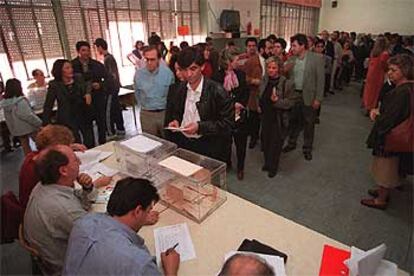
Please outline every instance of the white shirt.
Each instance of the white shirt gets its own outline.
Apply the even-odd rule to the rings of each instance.
[[[194,90],[193,90],[188,82],[187,87],[187,94],[186,98],[184,114],[183,115],[183,119],[181,123],[181,127],[183,127],[193,122],[199,122],[200,118],[196,103],[200,101],[204,79],[204,77],[202,77],[200,82],[196,89]],[[201,136],[202,135],[196,134],[190,135],[183,132],[184,135],[189,138],[200,138]]]
[[[265,58],[263,58],[259,53],[259,58],[260,64],[262,68],[262,78],[265,74],[266,72],[266,63]]]

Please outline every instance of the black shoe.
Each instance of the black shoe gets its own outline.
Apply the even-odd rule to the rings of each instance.
[[[335,95],[335,92],[331,90],[328,92],[333,95]]]
[[[303,154],[305,155],[304,156],[305,160],[309,161],[312,160],[312,153],[308,152]]]
[[[288,146],[285,146],[282,150],[283,153],[287,153],[296,149],[296,146],[286,145]]]
[[[271,178],[275,177],[277,174],[277,172],[268,172],[268,177]]]
[[[256,146],[257,142],[257,140],[251,140],[249,144],[249,148],[252,149]]]

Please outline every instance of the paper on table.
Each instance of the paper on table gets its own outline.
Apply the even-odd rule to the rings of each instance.
[[[84,152],[75,152],[75,153],[80,160],[81,162],[81,164],[85,164],[94,163],[98,162],[104,159],[105,159],[113,154],[112,152],[108,152],[97,150],[95,150],[91,149]]]
[[[256,252],[236,251],[229,251],[225,256],[225,261],[229,258],[236,254],[239,254],[254,255],[258,256],[265,260],[273,269],[275,273],[276,276],[286,276],[285,268],[284,264],[284,260],[282,257],[271,255],[255,253]]]
[[[82,168],[84,170],[80,170],[83,172],[88,174],[92,177],[93,175],[100,174],[106,176],[113,176],[119,172],[118,170],[110,168],[104,164],[102,163],[91,163],[93,164],[88,164]]]
[[[189,231],[188,226],[185,222],[181,224],[171,225],[154,229],[155,247],[156,252],[157,264],[161,264],[160,256],[162,252],[164,252],[178,243],[178,245],[175,249],[180,255],[180,261],[185,261],[195,259],[196,255],[191,237]]]
[[[162,145],[162,143],[158,141],[149,138],[143,135],[138,135],[134,137],[125,141],[121,142],[121,144],[126,146],[138,152],[142,153],[146,153]]]
[[[175,156],[171,156],[159,162],[159,165],[163,166],[183,175],[188,177],[188,176],[192,175],[198,171],[202,169],[202,167],[200,166],[180,158]]]

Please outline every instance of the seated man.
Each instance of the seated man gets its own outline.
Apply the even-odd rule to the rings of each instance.
[[[110,197],[107,207],[107,214],[90,214],[76,222],[70,236],[63,275],[161,275],[153,258],[143,240],[137,233],[142,226],[154,224],[158,221],[158,212],[152,210],[153,206],[159,199],[156,188],[147,180],[128,177],[117,183]],[[178,253],[171,248],[160,255],[165,275],[177,275],[180,259]]]
[[[40,265],[43,274],[48,275],[57,275],[61,274],[68,240],[73,224],[76,219],[85,215],[90,204],[89,197],[93,189],[92,179],[86,174],[79,174],[79,169],[80,161],[69,146],[63,145],[55,145],[41,152],[36,162],[36,168],[39,174],[40,182],[33,189],[27,206],[24,218],[24,235],[29,244],[39,252],[41,260]],[[78,190],[73,189],[76,178],[83,188]]]
[[[241,275],[260,276],[274,276],[275,274],[273,270],[266,262],[266,261],[261,258],[254,255],[236,254],[226,260],[218,276],[234,276],[238,275],[243,276]]]
[[[227,145],[230,141],[230,136],[231,132],[234,127],[235,118],[234,107],[232,100],[229,94],[225,92],[221,85],[207,78],[203,77],[202,73],[204,61],[203,53],[192,47],[184,50],[179,53],[177,61],[179,67],[184,71],[183,75],[187,83],[183,83],[180,88],[173,91],[168,95],[166,114],[164,124],[169,127],[182,128],[179,132],[173,132],[166,136],[180,147],[226,162],[227,158],[226,153]]]

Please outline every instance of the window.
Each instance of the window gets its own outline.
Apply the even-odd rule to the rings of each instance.
[[[52,0],[0,0],[0,66],[3,79],[18,77],[22,82],[27,82],[32,79],[31,70],[38,68],[42,70],[49,76],[54,61],[58,58],[73,58],[77,55],[75,47],[76,41],[85,40],[91,44],[92,56],[98,58],[92,43],[100,36],[108,41],[109,50],[114,56],[118,63],[121,73],[121,79],[125,75],[130,78],[124,81],[130,83],[134,71],[123,74],[123,67],[133,69],[126,56],[133,49],[135,41],[139,40],[146,41],[151,32],[155,32],[162,37],[168,47],[168,41],[180,42],[185,39],[190,43],[197,43],[200,39],[200,21],[199,0]],[[188,25],[191,33],[184,37],[177,35],[177,26]]]
[[[298,33],[303,33],[307,35],[315,35],[318,27],[319,13],[319,8],[288,4],[275,0],[261,0],[261,23],[262,37],[267,37],[270,33],[282,37],[289,42],[290,37]]]

